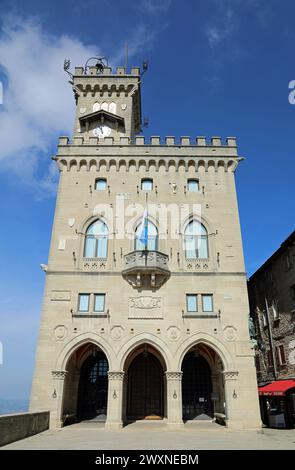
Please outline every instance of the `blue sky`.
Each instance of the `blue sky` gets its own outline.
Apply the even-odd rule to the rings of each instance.
[[[0,234],[0,338],[4,347],[4,363],[0,368],[0,397],[25,398],[29,396],[44,282],[44,277],[39,265],[47,260],[54,209],[57,174],[50,158],[55,152],[58,135],[71,134],[74,108],[73,96],[62,68],[64,58],[70,57],[73,65],[83,65],[91,54],[107,56],[113,66],[123,65],[125,42],[129,44],[129,65],[141,65],[143,60],[149,60],[149,69],[145,76],[142,91],[143,114],[151,120],[145,135],[237,136],[240,155],[247,157],[240,165],[236,176],[246,263],[248,274],[256,270],[294,229],[294,142],[295,108],[288,101],[288,83],[295,78],[294,54],[295,32],[295,2],[291,0],[144,0],[133,1],[109,0],[86,0],[82,2],[46,0],[6,1],[0,2],[0,79],[3,85],[3,103],[0,107],[0,182],[1,200],[0,211],[2,227]]]

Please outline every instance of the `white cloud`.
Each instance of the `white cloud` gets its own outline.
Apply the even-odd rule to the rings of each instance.
[[[51,192],[55,187],[56,172],[52,170],[48,153],[50,146],[60,132],[70,133],[73,124],[74,112],[74,103],[73,94],[63,69],[63,62],[66,57],[71,57],[73,65],[84,63],[86,57],[98,53],[97,48],[91,45],[86,46],[77,39],[67,36],[55,37],[44,32],[38,22],[32,19],[6,17],[0,38],[0,48],[1,66],[4,70],[9,85],[4,88],[3,109],[0,108],[0,158],[2,162],[2,168],[12,170],[17,173],[22,180],[39,191],[45,190]],[[41,156],[48,164],[46,174],[37,179],[35,175],[38,169]]]
[[[55,191],[57,172],[50,160],[50,148],[56,144],[58,135],[71,135],[74,121],[74,110],[75,104],[72,89],[68,82],[68,78],[63,69],[64,58],[70,58],[73,65],[83,65],[88,57],[102,55],[99,47],[92,45],[85,45],[77,38],[65,35],[58,37],[45,32],[37,18],[5,17],[0,35],[0,46],[1,68],[7,77],[7,86],[4,86],[4,102],[0,109],[0,158],[2,171],[14,171],[20,180],[34,189],[40,196],[45,193],[51,193]],[[154,33],[143,25],[139,25],[130,39],[129,56],[133,55],[139,50],[150,45],[154,38]],[[109,62],[117,65],[124,60],[124,46]]]
[[[139,9],[143,10],[144,11],[150,15],[156,15],[170,8],[172,1],[173,0],[141,0],[137,5]]]
[[[218,21],[213,22],[207,25],[205,32],[207,38],[210,46],[213,48],[219,45],[227,39],[228,39],[237,31],[238,27],[238,20],[237,16],[234,11],[230,7],[223,12],[221,17],[218,18]]]

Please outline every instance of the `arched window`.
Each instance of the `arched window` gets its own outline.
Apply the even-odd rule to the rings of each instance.
[[[96,112],[100,110],[100,103],[96,102],[93,104],[93,112]]]
[[[95,258],[107,258],[107,249],[108,233],[108,229],[105,223],[100,220],[97,220],[91,224],[88,228],[86,234],[84,252],[84,257]]]
[[[184,241],[185,257],[192,259],[204,259],[208,258],[208,237],[206,228],[200,222],[196,220],[192,220],[187,226],[185,230],[184,237]]]
[[[116,103],[112,102],[109,104],[109,112],[115,114],[116,114],[116,107],[117,109]]]
[[[142,225],[142,223],[138,226],[135,232],[135,250],[144,250],[146,249],[150,251],[157,251],[158,247],[158,231],[156,227],[153,223],[148,220],[147,223],[147,239],[145,244],[145,229]]]

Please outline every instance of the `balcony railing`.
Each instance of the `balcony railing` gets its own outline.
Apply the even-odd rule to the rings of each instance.
[[[144,251],[134,251],[124,256],[124,268],[122,272],[123,277],[132,285],[136,287],[148,286],[158,288],[170,277],[170,271],[168,267],[168,262],[169,258],[166,254],[156,251],[142,250]]]

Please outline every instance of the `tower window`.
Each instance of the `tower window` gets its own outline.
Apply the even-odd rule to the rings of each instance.
[[[192,220],[187,226],[184,233],[184,241],[185,255],[187,259],[204,259],[208,258],[208,237],[206,228],[197,220]]]
[[[203,312],[213,312],[213,295],[209,294],[205,294],[203,295],[202,296],[202,308]]]
[[[138,226],[135,232],[135,250],[141,251],[146,249],[150,251],[157,251],[158,247],[158,231],[156,226],[149,220],[145,220]]]
[[[186,300],[187,312],[196,312],[198,311],[198,307],[197,302],[198,296],[195,294],[187,294],[186,296]]]
[[[97,312],[104,312],[105,308],[105,294],[95,294],[94,297],[94,311]]]
[[[84,257],[91,258],[107,258],[108,229],[105,223],[100,220],[97,220],[89,226],[86,233],[85,242],[84,253]]]
[[[89,304],[90,294],[79,294],[78,309],[79,312],[88,312],[89,310]]]
[[[149,179],[145,178],[147,179],[142,179],[141,182],[141,189],[144,191],[152,191],[153,187],[153,180],[151,179]]]
[[[106,190],[107,180],[104,178],[100,178],[95,180],[95,190],[102,191]]]
[[[189,192],[198,192],[199,188],[199,181],[196,179],[188,179],[187,184],[187,188]]]

